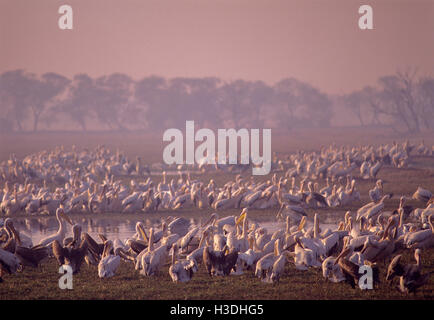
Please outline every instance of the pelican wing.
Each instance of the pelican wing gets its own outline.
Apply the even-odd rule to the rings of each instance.
[[[15,254],[19,259],[23,265],[28,266],[37,267],[41,261],[48,257],[48,248],[43,246],[36,246],[32,248],[28,248],[20,246],[18,246],[17,248],[16,246]]]
[[[56,240],[52,242],[52,248],[53,254],[60,265],[64,265],[65,263],[65,259],[69,257],[69,251],[60,244],[58,240]]]

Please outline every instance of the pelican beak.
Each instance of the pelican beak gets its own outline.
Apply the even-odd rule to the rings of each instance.
[[[244,209],[243,211],[237,219],[236,222],[236,226],[237,226],[245,219],[246,215],[247,212]]]
[[[71,226],[74,225],[73,221],[71,219],[67,214],[62,211],[61,215]]]
[[[300,222],[299,226],[297,230],[300,231],[303,229],[306,223],[306,218],[304,215],[302,219]]]
[[[138,227],[138,228],[140,232],[141,236],[142,234],[143,239],[149,243],[149,239],[142,225],[140,223]]]

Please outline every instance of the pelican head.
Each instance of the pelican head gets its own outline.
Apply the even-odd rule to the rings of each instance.
[[[301,231],[304,227],[306,223],[306,216],[303,216],[301,220],[298,228],[297,231]]]
[[[237,226],[243,221],[247,218],[248,208],[244,208],[241,213],[239,217],[236,220],[236,224]]]
[[[7,230],[11,237],[15,237],[15,238],[19,245],[20,243],[21,245],[21,240],[19,234],[15,228],[13,224],[13,223],[12,219],[8,218],[6,218],[4,222],[4,226],[6,230]]]
[[[149,242],[149,240],[145,230],[144,226],[142,222],[137,222],[136,225],[136,232],[141,235],[144,240],[148,242]]]
[[[68,222],[72,227],[74,224],[69,216],[65,213],[63,208],[58,208],[56,211],[56,216],[59,221],[62,219],[63,219]]]
[[[104,248],[102,256],[102,258],[104,258],[110,255],[110,253],[113,248],[113,242],[110,240],[106,240],[104,244]]]

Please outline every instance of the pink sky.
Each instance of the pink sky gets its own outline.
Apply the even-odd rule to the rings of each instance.
[[[308,82],[329,93],[343,93],[374,83],[378,77],[408,67],[418,67],[420,75],[434,75],[434,0],[332,1],[322,0],[90,0],[0,0],[0,72],[20,68],[39,74],[50,71],[70,76],[83,72],[95,76],[117,72],[123,72],[137,79],[154,74],[169,77],[181,76],[190,77],[216,76],[226,80],[238,79],[261,80],[271,84],[285,77],[293,77]],[[70,4],[74,11],[74,31],[64,31],[57,27],[58,9],[61,4]],[[358,28],[358,7],[363,4],[371,4],[374,10],[374,30],[363,31]]]

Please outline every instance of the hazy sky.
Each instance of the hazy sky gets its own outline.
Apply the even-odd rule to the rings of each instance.
[[[399,68],[418,67],[421,75],[427,74],[434,75],[434,0],[329,1],[325,0],[117,0],[0,0],[0,72],[20,68],[39,74],[50,70],[69,76],[84,72],[94,77],[115,72],[124,72],[137,79],[154,74],[169,77],[181,76],[190,77],[215,76],[228,80],[238,79],[261,80],[271,84],[285,77],[293,77],[308,82],[329,93],[342,93],[374,83],[378,76],[393,73]],[[374,11],[374,30],[361,31],[358,27],[358,7],[363,4],[371,4]],[[74,30],[60,30],[58,26],[58,7],[63,4],[71,5],[74,11]]]

